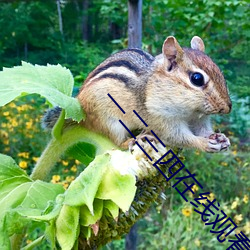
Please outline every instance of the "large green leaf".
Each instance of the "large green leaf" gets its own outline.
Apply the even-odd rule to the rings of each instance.
[[[14,189],[18,186],[26,182],[30,182],[31,180],[26,176],[16,176],[18,177],[13,177],[3,180],[0,181],[0,201],[6,196]]]
[[[42,210],[44,210],[44,205],[47,205],[48,200],[54,200],[57,196],[59,194],[64,192],[64,188],[60,185],[55,184],[51,183],[48,183],[38,180],[34,182],[33,182],[30,188],[27,193],[27,194],[21,205],[22,207],[26,209],[30,207],[35,208]]]
[[[79,229],[80,225],[79,224],[79,220],[80,208],[66,205],[64,205],[61,210],[60,214],[58,217],[56,221],[56,236],[59,243],[62,249],[67,250],[71,250],[73,247],[77,238],[79,233]]]
[[[0,181],[3,180],[5,180],[12,177],[23,176],[21,175],[28,177],[26,173],[18,166],[14,160],[14,159],[9,156],[1,154],[0,155]],[[0,188],[0,192],[2,191]]]
[[[0,215],[0,243],[1,249],[8,249],[9,244],[9,238],[7,238],[11,235],[12,231],[12,226],[18,227],[14,229],[16,233],[20,231],[20,227],[23,227],[25,223],[22,218],[18,217],[18,219],[15,213],[13,216],[7,216],[9,212],[10,214],[12,210],[12,209],[20,205],[32,183],[33,182],[28,182],[20,185],[14,189],[8,194],[3,198],[0,201],[1,206]]]
[[[103,203],[104,201],[99,199],[95,199],[93,203],[94,211],[94,215],[92,215],[86,205],[82,206],[81,205],[80,212],[80,225],[83,226],[87,226],[95,224],[102,216],[103,214]]]
[[[133,200],[136,190],[136,180],[134,176],[130,174],[122,175],[119,171],[114,169],[112,167],[108,168],[101,182],[97,192],[96,197],[97,198],[105,200],[111,200],[121,208],[124,212],[128,211],[131,204]]]
[[[109,164],[110,159],[110,155],[107,153],[96,157],[94,161],[77,177],[77,179],[72,182],[68,189],[65,193],[65,199],[64,203],[71,206],[79,206],[86,205],[92,214],[94,213],[93,208],[93,202],[97,191],[103,177],[110,163]]]
[[[0,202],[1,206],[0,213],[0,249],[9,249],[9,237],[15,233],[21,233],[23,228],[31,222],[31,217],[40,216],[46,212],[49,213],[53,220],[58,215],[61,208],[60,204],[62,203],[63,199],[56,199],[59,194],[64,193],[63,186],[50,183],[46,183],[39,180],[35,181],[31,180],[24,171],[20,169],[11,157],[0,154]]]
[[[83,142],[78,142],[80,143],[75,144],[68,149],[66,153],[70,156],[80,161],[86,165],[87,165],[91,162],[92,162],[95,157],[96,152],[96,148],[91,144]]]
[[[33,65],[22,61],[22,66],[17,66],[13,68],[4,68],[2,72],[0,72],[0,107],[8,103],[13,100],[17,97],[23,95],[36,93],[44,97],[54,106],[59,106],[65,110],[66,114],[66,118],[71,118],[74,120],[79,121],[83,119],[84,115],[80,104],[76,98],[71,97],[73,89],[74,80],[70,71],[64,67],[60,65],[49,65],[45,66]]]

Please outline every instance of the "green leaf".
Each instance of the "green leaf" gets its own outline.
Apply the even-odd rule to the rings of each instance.
[[[9,250],[11,249],[10,245],[10,241],[7,234],[3,230],[1,227],[1,224],[0,227],[0,249],[3,250]]]
[[[89,227],[85,227],[81,226],[80,229],[81,234],[84,235],[84,238],[89,239],[90,238],[92,233],[92,229]]]
[[[20,185],[15,188],[4,197],[0,200],[1,205],[0,216],[0,223],[2,219],[3,221],[4,215],[5,215],[7,210],[14,208],[21,204],[25,197],[28,191],[32,184],[32,182],[27,182],[29,183],[24,183]]]
[[[94,213],[94,215],[92,214],[86,205],[80,207],[80,225],[83,226],[87,226],[95,224],[102,216],[103,212],[103,200],[95,199],[93,203]]]
[[[104,202],[103,207],[107,209],[108,209],[108,210],[111,214],[114,219],[116,219],[118,217],[119,213],[119,208],[113,201],[109,200],[104,200]]]
[[[39,221],[44,221],[48,222],[54,220],[59,214],[63,205],[64,204],[58,203],[56,203],[52,204],[50,202],[48,206],[42,214],[42,215],[25,215],[27,216],[31,219]],[[49,207],[49,210],[51,211],[48,211],[48,207]]]
[[[96,148],[91,144],[83,142],[78,142],[80,143],[75,144],[66,151],[66,154],[73,158],[78,160],[86,165],[87,165],[91,162],[92,162],[95,157],[96,152]]]
[[[0,181],[3,180],[14,177],[21,176],[26,176],[28,179],[28,176],[16,163],[12,158],[6,155],[0,154]],[[0,190],[2,191],[1,188]]]
[[[96,193],[105,173],[110,165],[109,160],[110,162],[110,155],[106,153],[102,155],[97,156],[93,162],[91,162],[89,166],[72,182],[67,190],[66,189],[64,203],[71,206],[78,206],[87,205],[87,206],[93,215],[93,203]]]
[[[64,205],[56,221],[56,237],[62,249],[67,250],[71,250],[73,247],[78,237],[79,231],[79,220],[80,208],[78,207],[74,207],[66,205]]]
[[[71,118],[74,120],[78,121],[78,122],[84,118],[83,110],[80,104],[76,98],[71,97],[73,89],[74,80],[70,71],[64,67],[60,65],[49,65],[45,66],[33,65],[22,61],[22,66],[17,66],[13,68],[4,68],[2,72],[0,72],[0,107],[8,103],[13,100],[18,96],[36,93],[44,97],[54,106],[59,106],[65,110],[66,114],[66,118]]]
[[[20,205],[20,208],[22,208],[26,209],[27,214],[29,210],[29,209],[36,210],[40,211],[40,213],[47,207],[48,201],[52,200],[56,200],[55,199],[58,194],[64,193],[64,189],[61,185],[50,183],[43,182],[39,180],[33,182],[28,191],[26,196]]]
[[[134,176],[129,174],[123,175],[118,171],[111,167],[110,167],[105,174],[99,187],[96,196],[96,198],[102,199],[111,200],[121,208],[124,212],[128,211],[131,204],[134,198],[136,190],[136,180]]]
[[[19,232],[22,227],[28,222],[19,216],[18,217],[16,213],[11,213],[12,208],[16,207],[21,203],[25,196],[32,182],[27,182],[29,183],[24,183],[20,185],[14,189],[3,198],[0,201],[1,205],[0,216],[0,249],[9,249],[6,247],[10,244],[9,240],[9,236],[13,234],[13,226],[15,232]]]
[[[60,185],[56,185],[51,183],[44,183],[41,181],[37,181],[33,182],[25,183],[17,187],[8,195],[3,199],[1,201],[3,204],[0,214],[0,222],[3,228],[8,232],[8,236],[20,231],[25,225],[29,223],[28,219],[37,220],[36,216],[39,217],[46,208],[49,201],[54,200],[58,194],[64,192],[64,189]],[[53,220],[59,213],[61,208],[58,204],[58,207],[50,215]],[[52,217],[53,213],[54,217]]]
[[[51,248],[52,249],[56,249],[55,244],[56,246],[56,230],[55,221],[51,221],[51,223],[50,221],[46,227],[45,234],[46,239],[50,242]]]
[[[9,193],[18,186],[22,184],[23,183],[27,182],[31,182],[31,181],[28,177],[24,176],[18,176],[16,177],[8,178],[8,179],[0,181],[0,200],[5,197]]]
[[[7,211],[6,211],[4,219],[3,227],[3,231],[7,234],[6,235],[7,238],[15,234],[22,234],[25,227],[30,226],[32,222],[29,218],[21,216],[20,215],[15,209],[11,209]]]
[[[1,243],[2,250],[9,245],[9,237],[15,233],[21,233],[23,228],[29,224],[32,218],[28,218],[27,216],[41,216],[44,211],[51,212],[50,216],[59,214],[62,204],[63,199],[56,198],[59,194],[64,192],[63,186],[50,183],[46,183],[39,180],[32,182],[30,178],[26,174],[26,173],[19,168],[12,158],[4,155],[0,155],[1,164],[0,165],[0,202],[1,206],[0,215],[0,238],[5,239]],[[50,205],[55,200],[58,202],[58,207]]]

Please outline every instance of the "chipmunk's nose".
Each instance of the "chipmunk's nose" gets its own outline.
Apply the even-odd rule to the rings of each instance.
[[[225,105],[221,110],[220,108],[219,113],[226,114],[230,113],[230,112],[232,108],[232,104],[230,100],[227,104],[228,105]]]

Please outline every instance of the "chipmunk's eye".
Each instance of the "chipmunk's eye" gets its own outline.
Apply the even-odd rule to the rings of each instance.
[[[191,73],[190,75],[190,79],[193,84],[197,86],[199,86],[199,87],[204,85],[204,78],[202,74],[198,72],[194,72],[196,73]]]

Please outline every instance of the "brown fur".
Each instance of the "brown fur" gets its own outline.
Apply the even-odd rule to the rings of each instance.
[[[224,78],[218,67],[208,56],[203,53],[205,47],[203,41],[198,37],[192,38],[191,45],[194,49],[182,49],[174,37],[168,37],[163,44],[163,53],[155,58],[145,52],[135,49],[122,51],[113,55],[98,66],[87,78],[78,96],[79,100],[87,115],[84,125],[90,129],[104,134],[111,138],[116,144],[120,145],[127,139],[128,133],[118,120],[122,120],[130,130],[139,129],[154,130],[166,144],[182,147],[195,147],[208,152],[220,151],[223,147],[222,142],[213,142],[208,137],[213,133],[208,115],[212,113],[230,113],[231,103]],[[189,74],[194,71],[203,72],[207,81],[202,87],[195,86],[190,82]],[[107,95],[109,93],[127,113],[123,114]],[[146,129],[142,122],[133,113],[134,109],[149,125]]]

